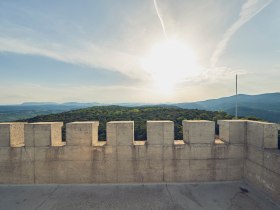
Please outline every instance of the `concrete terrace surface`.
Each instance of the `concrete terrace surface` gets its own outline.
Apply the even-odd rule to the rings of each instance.
[[[78,209],[109,209],[123,210],[130,209],[134,210],[141,209],[153,209],[170,210],[174,209],[199,210],[199,209],[228,210],[242,209],[247,210],[272,210],[280,209],[280,207],[271,202],[265,195],[253,189],[248,185],[241,182],[217,182],[213,183],[204,183],[148,184],[103,184],[51,185],[0,185],[0,210],[11,210],[18,209],[22,210],[43,209],[57,209],[61,210]],[[241,191],[240,187],[246,188],[248,192]]]

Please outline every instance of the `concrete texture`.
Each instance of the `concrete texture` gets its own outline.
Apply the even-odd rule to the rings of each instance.
[[[276,202],[280,203],[279,201],[280,197],[280,183],[279,174],[276,173],[269,170],[265,168],[261,165],[255,163],[249,160],[246,160],[245,165],[245,170],[244,172],[245,180],[256,188],[265,192],[271,198]]]
[[[147,121],[147,141],[149,145],[173,145],[174,143],[174,122],[170,121]]]
[[[8,186],[0,185],[0,209],[7,210],[28,210],[39,209],[37,210],[50,209],[68,210],[75,209],[89,209],[108,210],[112,209],[116,210],[131,209],[135,210],[146,209],[155,210],[159,209],[164,210],[176,209],[197,210],[201,209],[216,210],[223,210],[227,209],[234,210],[247,210],[251,209],[258,210],[275,210],[279,208],[264,195],[247,185],[241,182],[226,182],[228,183],[182,184],[156,184],[134,185],[30,185]],[[241,191],[240,187],[246,188],[248,192]]]
[[[278,147],[278,125],[273,123],[259,122],[252,121],[248,121],[247,124],[247,144],[259,147],[266,149],[277,149]]]
[[[25,123],[21,123],[17,122],[19,123],[0,123],[0,147],[20,147],[24,146],[24,127]]]
[[[25,146],[29,147],[52,146],[63,146],[64,144],[62,141],[62,131],[61,131],[63,124],[62,122],[41,122],[39,123],[34,123],[26,124],[24,128],[24,130]]]
[[[221,153],[220,149],[221,145],[200,144],[184,145],[159,145],[139,146],[129,145],[112,146],[106,145],[102,147],[82,146],[46,147],[28,147],[12,149],[10,148],[0,148],[0,156],[2,160],[7,166],[0,171],[0,183],[62,183],[128,183],[173,182],[208,181],[243,180],[243,151],[241,146],[224,145]],[[30,174],[30,180],[23,181],[13,164],[23,164],[24,173]],[[26,168],[32,165],[34,169]],[[12,179],[16,181],[9,182]]]
[[[66,131],[67,145],[72,146],[84,145],[89,146],[94,146],[98,144],[98,130],[99,122],[97,121],[93,121],[91,122],[74,122],[66,124]]]
[[[187,143],[195,144],[197,143],[212,144],[214,143],[215,135],[215,122],[211,121],[201,120],[183,120],[182,125],[183,123],[183,140]]]
[[[147,122],[148,141],[134,141],[134,121],[120,121],[107,123],[107,142],[98,142],[98,122],[76,122],[67,124],[67,131],[66,144],[61,141],[61,129],[62,123],[58,122],[33,123],[24,125],[25,147],[13,147],[9,144],[11,133],[15,133],[15,142],[22,142],[21,136],[16,134],[15,130],[11,129],[11,125],[0,124],[0,171],[0,184],[53,184],[128,183],[161,183],[178,182],[241,181],[245,180],[266,193],[276,202],[280,203],[280,150],[274,149],[278,127],[276,124],[248,121],[227,121],[219,121],[220,127],[220,139],[214,139],[214,122],[208,121],[183,121],[183,128],[184,140],[174,140],[174,123],[169,121],[151,121]]]
[[[268,123],[264,124],[264,148],[267,149],[277,149],[278,147],[278,125],[273,123]]]
[[[280,203],[280,150],[277,149],[277,142],[278,126],[277,124],[261,122],[247,121],[247,134],[246,157],[244,167],[244,179],[249,183],[250,183],[270,196],[276,202]]]
[[[1,123],[0,126],[0,146],[3,147],[10,147],[10,124],[5,123]]]
[[[107,144],[111,146],[112,145],[133,145],[134,139],[134,121],[112,121],[107,123],[106,132]]]
[[[257,150],[249,147],[250,153],[252,153],[245,162],[244,173],[244,177],[247,182],[251,184],[258,189],[262,190],[266,193],[276,202],[280,203],[280,172],[279,168],[280,156],[280,150],[265,150],[261,153]]]
[[[264,167],[265,167],[270,170],[276,173],[280,174],[280,150],[272,149],[268,149],[270,150],[264,150]]]
[[[246,120],[220,120],[219,122],[218,120],[219,128],[219,138],[225,142],[231,143],[234,144],[242,144],[245,142],[246,134]]]

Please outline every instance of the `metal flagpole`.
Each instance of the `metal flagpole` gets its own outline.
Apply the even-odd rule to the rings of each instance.
[[[236,107],[235,114],[235,118],[238,119],[238,76],[236,73]]]

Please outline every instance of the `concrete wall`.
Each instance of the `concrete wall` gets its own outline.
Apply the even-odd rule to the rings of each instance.
[[[245,180],[252,184],[252,185],[270,195],[271,198],[280,204],[280,151],[277,144],[278,140],[278,128],[276,124],[259,122],[247,121],[247,143],[245,149],[246,153],[246,157],[244,174]]]
[[[107,123],[107,141],[98,141],[98,122],[75,122],[66,124],[66,143],[61,141],[61,122],[45,123],[17,124],[12,123],[0,124],[0,183],[5,184],[16,183],[20,184],[29,183],[124,183],[135,182],[139,183],[158,182],[175,182],[220,181],[245,180],[262,188],[276,200],[279,196],[280,164],[280,156],[279,151],[272,148],[277,147],[275,132],[276,134],[278,127],[274,124],[238,120],[229,120],[219,121],[220,131],[220,139],[214,139],[215,123],[210,121],[187,121],[183,122],[183,140],[174,140],[174,123],[170,121],[147,121],[147,141],[134,141],[134,121],[116,121]]]

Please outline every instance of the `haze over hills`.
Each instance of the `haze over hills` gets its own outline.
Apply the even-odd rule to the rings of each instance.
[[[238,104],[242,107],[246,107],[254,109],[265,109],[268,111],[280,111],[280,93],[265,93],[267,94],[253,95],[239,94],[238,97]],[[182,108],[196,108],[210,110],[227,110],[235,106],[236,97],[234,96],[230,96],[228,97],[224,97],[216,99],[212,99],[190,103],[183,103],[173,104]]]
[[[239,116],[254,116],[268,121],[275,122],[280,122],[280,92],[276,93],[269,93],[257,95],[252,95],[238,94],[238,106]],[[202,101],[190,103],[181,103],[173,104],[181,108],[190,109],[196,109],[214,111],[224,111],[230,114],[235,114],[235,107],[236,99],[234,95],[229,97],[225,97],[217,99],[213,99]]]
[[[87,103],[71,102],[62,103],[50,102],[24,102],[24,103],[17,105],[20,106],[44,106],[48,105],[53,106],[76,106],[81,107],[85,106],[83,107],[94,106],[101,106],[106,104],[96,103],[97,102]]]
[[[77,109],[95,106],[99,106],[98,105],[97,103],[78,103],[72,102],[61,104],[56,103],[52,102],[27,102],[17,105],[4,105],[0,106],[0,122],[3,121],[15,121],[19,119],[25,119],[37,116],[38,115],[42,115],[59,113],[72,110]]]
[[[26,102],[21,104],[15,105],[4,105],[0,106],[0,121],[12,121],[34,117],[38,115],[42,115],[59,113],[72,110],[91,107],[98,106],[102,106],[117,105],[127,107],[152,106],[164,106],[161,104],[135,103],[123,103],[105,104],[94,102],[90,103],[68,102],[64,103],[46,102]],[[273,122],[280,123],[280,93],[265,93],[267,94],[253,95],[248,95],[242,94],[238,95],[238,101],[239,107],[238,111],[240,116],[253,116],[269,121]],[[181,103],[169,104],[166,106],[175,106],[186,109],[195,109],[213,111],[224,111],[231,115],[235,115],[235,96],[233,96],[188,103]]]

